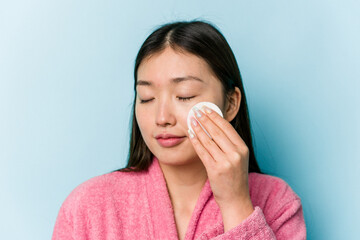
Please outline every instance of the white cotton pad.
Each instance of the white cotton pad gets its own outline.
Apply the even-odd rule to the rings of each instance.
[[[194,133],[195,133],[192,128],[191,121],[191,117],[194,117],[196,120],[195,114],[193,110],[194,107],[197,107],[200,111],[204,112],[205,111],[201,108],[204,106],[205,106],[211,109],[216,112],[222,117],[223,117],[223,115],[219,107],[213,103],[209,102],[200,102],[196,104],[190,109],[190,110],[187,117],[187,124],[189,129]],[[199,123],[200,125],[211,139],[212,139],[210,135],[200,123]]]

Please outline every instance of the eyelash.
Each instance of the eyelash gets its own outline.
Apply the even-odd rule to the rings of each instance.
[[[195,97],[196,96],[191,96],[193,97],[178,97],[179,99],[180,100],[185,102],[190,100],[191,99]],[[152,99],[148,100],[140,100],[140,103],[146,103],[152,100]]]

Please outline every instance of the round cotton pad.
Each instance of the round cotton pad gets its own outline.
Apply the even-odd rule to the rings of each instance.
[[[196,119],[194,115],[195,114],[193,110],[194,107],[196,107],[201,111],[205,111],[201,108],[204,106],[205,106],[211,109],[216,112],[222,117],[223,117],[223,115],[219,107],[213,103],[209,102],[200,102],[196,104],[191,108],[191,109],[188,114],[187,119],[187,124],[189,129],[194,133],[195,133],[192,128],[191,121],[191,117],[193,117]],[[206,131],[204,127],[199,123],[200,125],[204,130],[210,138],[211,138],[210,134]]]

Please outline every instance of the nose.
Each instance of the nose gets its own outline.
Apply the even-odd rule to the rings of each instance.
[[[157,125],[162,127],[166,127],[168,125],[175,125],[176,123],[176,118],[174,114],[174,111],[169,101],[164,100],[166,101],[161,101],[157,107],[156,114],[156,120],[155,120]]]

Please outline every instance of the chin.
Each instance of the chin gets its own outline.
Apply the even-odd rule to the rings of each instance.
[[[199,160],[197,155],[195,151],[192,149],[190,151],[189,147],[187,151],[181,150],[168,149],[166,150],[161,149],[153,152],[153,153],[157,158],[161,164],[177,166],[185,165],[193,163],[195,161]]]

